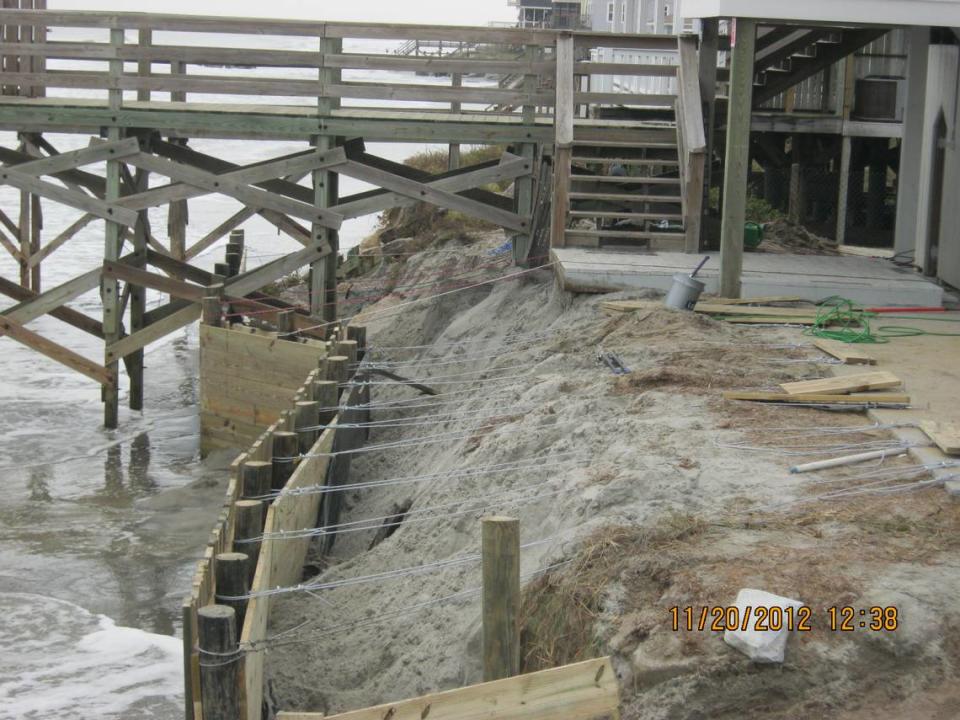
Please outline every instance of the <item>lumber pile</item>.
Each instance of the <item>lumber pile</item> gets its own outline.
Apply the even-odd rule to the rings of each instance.
[[[780,392],[730,391],[723,393],[724,399],[745,401],[791,403],[814,405],[907,406],[911,400],[908,394],[887,392],[883,393],[873,391],[899,388],[903,383],[895,374],[885,371],[879,371],[832,377],[814,380],[785,383],[780,385]]]

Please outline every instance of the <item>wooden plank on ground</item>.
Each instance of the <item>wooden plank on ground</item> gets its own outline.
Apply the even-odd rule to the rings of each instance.
[[[944,453],[950,455],[960,455],[960,424],[956,423],[940,423],[932,421],[924,421],[920,423],[920,427],[923,431],[939,448]]]
[[[776,303],[803,302],[803,298],[796,296],[761,296],[763,297],[743,298],[712,298],[709,302],[713,305],[760,305]]]
[[[854,374],[814,380],[785,383],[780,385],[781,389],[788,394],[792,395],[803,394],[844,394],[897,387],[901,385],[901,380],[892,373],[884,371]]]
[[[886,393],[846,394],[837,394],[809,393],[789,395],[784,393],[753,391],[725,391],[723,395],[724,399],[767,402],[817,403],[828,404],[861,404],[865,403],[896,404],[909,404],[910,396],[906,394]]]
[[[422,720],[427,717],[431,720],[545,720],[549,719],[580,720],[616,715],[618,711],[619,689],[609,658],[600,658],[529,674],[427,695],[417,698],[329,716],[327,720]],[[295,712],[279,712],[277,720],[318,720],[323,714]]]
[[[788,308],[756,306],[758,307],[714,303],[698,302],[694,308],[696,312],[708,314],[737,315],[760,317],[769,317],[815,319],[818,311],[814,308]]]
[[[874,357],[862,349],[860,345],[841,342],[824,338],[815,338],[814,345],[824,352],[836,358],[841,360],[846,364],[855,364],[876,365],[877,361]]]

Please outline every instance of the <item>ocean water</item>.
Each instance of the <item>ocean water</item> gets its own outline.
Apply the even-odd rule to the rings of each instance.
[[[222,498],[230,455],[216,455],[201,461],[198,451],[197,328],[188,327],[147,348],[145,412],[122,411],[118,430],[104,430],[98,385],[6,338],[0,338],[0,651],[0,718],[181,718],[183,698],[179,609]],[[43,284],[48,289],[102,263],[103,222],[95,222],[43,262]],[[190,147],[242,164],[303,149],[296,143],[196,140]],[[245,223],[249,268],[299,247],[261,219]],[[190,203],[189,245],[241,207],[229,198],[210,197]],[[103,358],[100,341],[46,316],[30,324],[30,328],[90,358]],[[44,201],[45,242],[78,217],[80,212]],[[343,248],[354,246],[374,228],[375,216],[346,222],[341,233]],[[399,161],[427,145],[368,145],[368,151]],[[88,137],[50,134],[45,137],[62,152],[87,145]],[[99,318],[99,298],[93,291],[69,305]],[[310,45],[287,38],[257,38],[260,46],[302,49]],[[0,187],[0,208],[14,216],[19,206],[19,195]],[[149,214],[154,235],[166,238],[166,211],[157,208]],[[17,280],[17,263],[0,251],[0,275]],[[195,261],[207,269],[223,257],[222,243]],[[58,31],[50,40],[104,40],[91,31],[78,35]],[[389,45],[347,43],[347,51],[385,52]],[[345,178],[340,187],[344,195],[368,188]],[[383,73],[352,73],[344,79],[383,79]],[[154,307],[167,299],[151,291],[147,303]],[[15,148],[16,137],[0,133],[1,144]],[[214,45],[214,39],[195,35],[190,42]],[[61,66],[92,70],[87,63]],[[125,377],[121,385],[121,402],[126,401]],[[191,95],[191,101],[218,100]],[[412,75],[401,82],[425,81]],[[171,41],[159,34],[156,44]],[[0,298],[0,307],[14,302]]]

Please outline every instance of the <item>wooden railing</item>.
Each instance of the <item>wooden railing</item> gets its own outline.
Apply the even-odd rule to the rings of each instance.
[[[348,100],[375,100],[441,104],[427,109],[450,111],[450,103],[461,103],[461,113],[475,113],[487,106],[510,109],[520,117],[524,109],[538,108],[547,115],[554,104],[555,50],[559,31],[535,29],[316,22],[151,14],[0,9],[0,26],[35,31],[4,34],[0,55],[11,59],[3,83],[23,95],[51,89],[127,92],[119,107],[129,106],[132,99],[164,103],[187,102],[190,93],[217,96],[218,104],[250,103],[252,98],[269,98],[303,106],[305,98],[327,101],[329,110]],[[575,51],[604,46],[655,50],[675,48],[673,37],[571,32]],[[484,49],[468,57],[411,57],[394,54],[388,46],[393,41],[468,43]],[[662,76],[673,71],[667,66],[577,62],[573,70],[579,75],[615,73]],[[59,38],[77,29],[106,31],[99,40],[45,42],[45,33],[54,28]],[[623,103],[624,94],[576,91],[577,104]],[[386,47],[378,54],[344,51],[344,42],[382,40]],[[435,76],[488,76],[487,85],[439,85]],[[672,96],[650,95],[633,97],[633,104],[672,106]],[[393,73],[376,81],[345,79],[343,74],[367,70]],[[255,39],[281,35],[292,49],[274,49]],[[536,81],[500,87],[497,77],[533,77]],[[92,63],[90,70],[65,69],[62,61]],[[160,99],[151,93],[171,93]]]
[[[696,37],[692,36],[680,36],[679,44],[678,92],[676,98],[676,111],[681,192],[685,222],[685,252],[698,252],[700,244],[701,221],[704,198],[704,178],[707,146],[705,134],[703,110],[699,80],[699,68]]]

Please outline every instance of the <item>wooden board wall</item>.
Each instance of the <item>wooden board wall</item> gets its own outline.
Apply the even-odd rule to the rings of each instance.
[[[246,448],[290,406],[292,397],[308,375],[325,355],[325,350],[321,343],[301,344],[262,334],[200,325],[200,373],[201,451],[205,454],[217,448]]]

